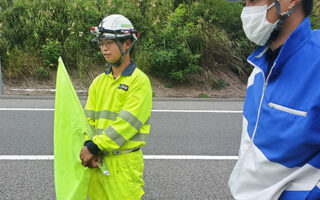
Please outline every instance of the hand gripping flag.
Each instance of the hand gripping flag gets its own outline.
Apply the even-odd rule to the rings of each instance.
[[[87,134],[92,139],[93,134],[86,117],[81,104],[75,91],[61,58],[61,56],[58,61],[58,68],[56,84],[55,109],[54,124],[54,170],[55,180],[56,200],[87,200],[88,187],[91,175],[91,170],[82,166],[80,158],[80,152],[84,144],[84,134]],[[105,175],[109,173],[104,161],[102,166],[100,167]]]

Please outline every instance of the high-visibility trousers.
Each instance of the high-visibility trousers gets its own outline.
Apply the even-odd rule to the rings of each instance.
[[[118,155],[112,155],[104,156],[105,161],[110,171],[110,176],[104,175],[99,168],[92,169],[92,173],[89,188],[89,199],[92,200],[140,200],[144,193],[143,186],[144,186],[143,175],[144,166],[142,149],[134,152]]]

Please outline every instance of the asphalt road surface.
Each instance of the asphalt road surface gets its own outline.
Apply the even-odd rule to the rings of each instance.
[[[232,199],[227,184],[229,176],[236,161],[240,140],[242,120],[242,113],[243,101],[238,99],[154,99],[153,106],[150,135],[147,146],[142,149],[146,155],[144,176],[145,184],[145,191],[144,200],[198,200]],[[53,155],[53,137],[54,99],[50,97],[42,97],[38,98],[30,97],[0,97],[0,199],[24,200],[29,199],[36,200],[55,199],[53,159],[40,160],[36,156]],[[24,159],[25,154],[32,158],[32,160]],[[84,105],[86,101],[84,96],[80,101]]]

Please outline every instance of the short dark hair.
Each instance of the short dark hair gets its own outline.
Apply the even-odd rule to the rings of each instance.
[[[133,42],[133,38],[132,37],[130,38],[119,38],[119,40],[122,44],[128,40],[131,40],[129,41]],[[134,45],[133,45],[129,52],[130,53],[130,57],[132,57],[134,50]]]
[[[313,7],[313,0],[302,0],[302,5],[305,15],[308,16],[312,13]]]

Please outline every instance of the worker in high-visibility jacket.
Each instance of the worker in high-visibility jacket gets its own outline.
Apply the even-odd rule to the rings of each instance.
[[[80,155],[83,165],[92,168],[92,174],[89,189],[89,196],[90,200],[132,200],[141,199],[144,193],[143,168],[144,170],[143,154],[140,148],[145,145],[149,134],[152,102],[152,91],[150,82],[148,78],[135,64],[130,58],[133,44],[137,39],[138,33],[127,18],[121,15],[115,14],[104,18],[98,27],[91,27],[91,32],[97,36],[93,41],[98,43],[109,68],[94,80],[89,89],[89,93],[85,111],[91,126],[95,134],[91,141],[87,138]],[[105,175],[98,167],[98,163],[104,161],[109,169],[109,175]]]

